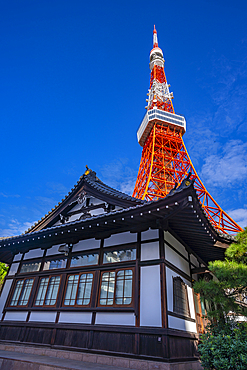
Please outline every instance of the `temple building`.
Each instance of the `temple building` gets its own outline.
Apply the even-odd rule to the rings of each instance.
[[[54,348],[129,357],[146,360],[162,361],[167,363],[193,361],[198,361],[197,347],[199,335],[204,330],[207,305],[193,291],[192,282],[203,276],[209,276],[207,265],[209,261],[224,258],[224,252],[233,239],[227,232],[242,230],[218,205],[207,192],[197,175],[185,149],[182,138],[186,128],[185,117],[175,114],[171,100],[172,96],[165,78],[163,52],[158,46],[157,33],[154,29],[154,47],[150,54],[151,77],[147,113],[138,131],[138,140],[143,149],[142,158],[133,197],[122,193],[104,184],[92,169],[88,169],[64,199],[23,235],[0,239],[0,261],[10,265],[0,297],[0,341],[38,345],[46,345]]]
[[[186,178],[181,185],[164,198],[148,202],[134,198],[113,189],[101,182],[92,170],[87,170],[64,200],[25,234],[0,241],[0,260],[10,265],[1,296],[1,314],[0,339],[16,342],[53,345],[57,348],[78,349],[118,355],[127,355],[141,358],[168,361],[181,361],[197,359],[196,347],[199,333],[203,332],[205,308],[193,292],[192,281],[198,278],[199,274],[207,274],[207,264],[210,260],[223,259],[225,250],[232,240],[230,236],[220,233],[214,229],[203,210],[193,185],[193,180]]]

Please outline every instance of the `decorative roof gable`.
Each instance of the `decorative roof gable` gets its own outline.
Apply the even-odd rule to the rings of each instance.
[[[96,176],[96,172],[93,171],[86,166],[87,170],[80,178],[78,182],[58,205],[57,205],[40,220],[25,232],[25,234],[45,229],[54,226],[77,220],[81,220],[100,214],[108,213],[114,210],[118,210],[145,203],[145,201],[138,199],[132,197],[117,190],[112,188],[105,184]]]

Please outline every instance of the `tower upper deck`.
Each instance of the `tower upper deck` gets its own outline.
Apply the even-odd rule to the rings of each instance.
[[[178,115],[174,113],[170,113],[160,109],[157,109],[157,106],[152,109],[147,111],[145,115],[137,132],[137,135],[138,143],[143,147],[149,134],[151,131],[155,123],[158,123],[165,126],[170,125],[174,127],[177,130],[184,134],[186,130],[186,121],[184,117],[185,116]]]
[[[164,65],[165,61],[163,57],[163,51],[158,46],[157,32],[154,25],[153,38],[153,48],[150,53],[150,62],[149,66],[151,71],[150,86],[148,93],[148,100],[147,98],[148,105],[146,106],[147,112],[138,130],[137,135],[138,141],[141,146],[144,146],[145,142],[155,123],[166,126],[173,126],[171,127],[183,135],[186,130],[186,122],[183,116],[175,114],[172,103],[173,95],[169,90],[170,85],[167,82],[164,70]]]

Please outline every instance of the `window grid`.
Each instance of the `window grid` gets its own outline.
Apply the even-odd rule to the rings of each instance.
[[[10,306],[26,306],[28,303],[31,291],[33,284],[34,279],[24,279],[26,280],[21,280],[17,281],[14,293],[11,301]]]
[[[131,303],[132,299],[132,277],[133,273],[132,270],[123,270],[117,272],[116,287],[116,292],[115,303],[118,305],[127,305]]]
[[[77,275],[70,275],[68,278],[66,292],[64,301],[64,305],[75,305],[75,302],[78,285],[79,278],[79,274]]]
[[[101,288],[100,301],[100,305],[113,305],[114,294],[115,282],[115,272],[111,272],[113,271],[109,272],[106,272],[102,274]]]
[[[56,303],[58,291],[60,283],[60,276],[55,276],[53,277],[41,278],[40,283],[38,290],[35,303],[36,306],[54,306]]]
[[[88,305],[90,302],[92,286],[93,278],[93,274],[82,274],[80,278],[79,287],[78,286],[77,302],[76,300],[77,305]]]
[[[92,288],[93,280],[93,273],[80,273],[82,274],[71,275],[68,277],[67,284],[66,292],[64,301],[64,305],[67,306],[75,305],[76,306],[86,306],[90,304]]]
[[[176,277],[174,278],[173,279],[173,308],[174,312],[185,316],[190,317],[189,305],[188,300],[187,289],[186,285],[180,277]]]
[[[117,306],[121,305],[126,306],[130,306],[132,302],[132,298],[133,292],[132,294],[133,269],[123,269],[121,270],[110,271],[102,273],[101,282],[101,290],[100,294],[99,305],[104,306]]]

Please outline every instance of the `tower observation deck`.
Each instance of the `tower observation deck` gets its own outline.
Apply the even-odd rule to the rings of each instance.
[[[192,163],[185,146],[182,137],[186,130],[186,121],[184,117],[175,113],[172,101],[174,93],[170,93],[164,70],[164,63],[163,52],[158,46],[157,32],[154,26],[153,37],[153,48],[150,53],[150,68],[151,72],[150,85],[147,96],[147,111],[142,121],[137,133],[138,142],[143,147],[141,160],[137,178],[133,194],[133,197],[150,201],[165,197],[173,189],[180,184],[190,173],[199,199],[208,218],[216,229],[223,233],[235,233],[243,230],[225,211],[224,212],[206,189],[199,177]]]

